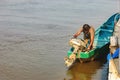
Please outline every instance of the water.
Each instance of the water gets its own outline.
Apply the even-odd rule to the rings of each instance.
[[[96,29],[113,14],[119,11],[119,0],[91,0],[93,1],[87,0],[1,0],[0,3],[0,75],[0,80],[62,80],[66,79],[66,80],[70,79],[75,80],[103,80],[103,74],[106,74],[106,68],[105,64],[99,61],[95,61],[83,64],[77,63],[70,69],[67,69],[65,65],[63,60],[66,55],[67,52],[70,47],[68,44],[68,41],[77,30],[77,29],[85,23],[87,23],[95,27],[95,29]]]

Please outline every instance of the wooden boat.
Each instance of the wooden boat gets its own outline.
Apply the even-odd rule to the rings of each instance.
[[[116,64],[119,64],[119,59],[111,59],[109,62],[109,67],[108,80],[120,80],[120,74],[118,70],[118,65]]]
[[[77,54],[76,53],[76,58],[79,58],[82,63],[84,61],[82,60],[88,59],[86,60],[90,59],[88,60],[94,60],[94,59],[98,57],[96,56],[100,56],[100,54],[108,53],[109,52],[109,48],[110,38],[113,34],[114,30],[114,26],[115,24],[118,20],[119,18],[120,20],[120,13],[117,13],[113,15],[104,23],[95,31],[95,37],[93,45],[94,45],[94,48],[88,52],[81,52]],[[69,58],[72,53],[73,51],[73,48],[72,48],[67,52],[67,55]]]

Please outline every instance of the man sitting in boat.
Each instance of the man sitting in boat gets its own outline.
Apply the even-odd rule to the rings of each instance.
[[[72,36],[75,38],[77,38],[83,31],[84,35],[84,40],[86,41],[90,41],[88,46],[87,49],[90,50],[93,48],[94,37],[95,35],[95,31],[93,27],[88,25],[89,24],[84,24],[83,27],[82,27]]]

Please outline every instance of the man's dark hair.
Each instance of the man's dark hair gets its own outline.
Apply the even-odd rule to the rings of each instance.
[[[84,24],[83,27],[83,32],[86,31],[87,31],[91,28],[90,27],[88,24]]]

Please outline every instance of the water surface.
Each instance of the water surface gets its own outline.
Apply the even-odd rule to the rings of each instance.
[[[0,3],[0,75],[0,80],[62,80],[67,79],[78,80],[82,79],[83,80],[103,80],[101,77],[105,71],[103,70],[106,69],[106,68],[103,63],[99,62],[100,61],[95,61],[83,64],[77,63],[70,69],[69,68],[68,70],[64,64],[64,60],[63,60],[66,55],[67,52],[70,47],[68,44],[68,41],[77,30],[81,26],[85,23],[87,23],[91,25],[96,29],[113,14],[119,11],[119,0],[1,0]]]

